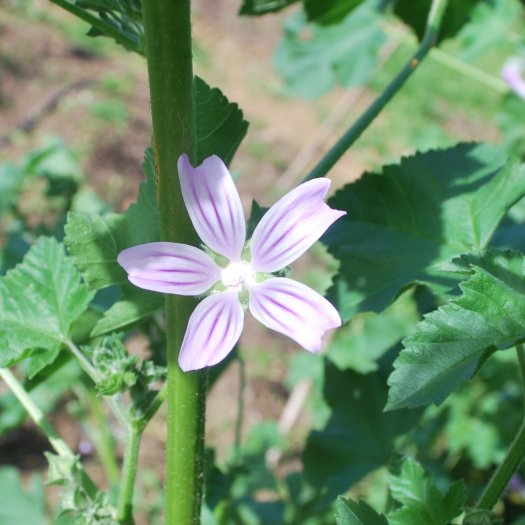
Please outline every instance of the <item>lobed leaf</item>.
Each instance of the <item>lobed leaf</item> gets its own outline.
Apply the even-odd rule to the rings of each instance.
[[[440,403],[456,388],[474,373],[483,355],[489,350],[511,347],[525,337],[525,258],[522,253],[493,250],[482,256],[465,258],[473,267],[473,276],[459,285],[463,295],[426,316],[417,326],[413,334],[403,341],[405,348],[394,362],[395,370],[389,378],[390,391],[387,409],[394,409]]]
[[[388,514],[388,525],[394,525],[448,525],[450,521],[461,513],[466,499],[466,491],[463,481],[452,484],[445,495],[438,489],[422,466],[412,459],[408,458],[403,462],[399,476],[390,476],[390,488],[392,496],[395,500],[402,504],[400,508]]]
[[[314,98],[331,89],[337,84],[347,87],[365,84],[376,71],[378,51],[385,39],[380,27],[377,13],[365,5],[351,13],[337,25],[326,27],[307,24],[306,17],[301,13],[286,22],[284,39],[276,50],[275,59],[276,66],[291,91],[300,96]]]
[[[71,335],[72,325],[87,308],[93,296],[93,292],[83,283],[70,258],[66,256],[63,246],[51,238],[41,237],[26,255],[21,263],[0,279],[0,337],[2,352],[0,356],[0,367],[6,367],[26,357],[29,351],[37,348],[51,352],[56,356],[56,352]]]
[[[421,153],[402,159],[400,164],[385,167],[380,174],[366,173],[362,178],[338,191],[328,202],[331,207],[348,211],[348,215],[337,221],[322,239],[331,254],[342,263],[328,296],[337,306],[343,318],[348,319],[360,311],[381,311],[404,289],[415,283],[423,283],[437,294],[447,294],[456,284],[459,278],[444,270],[444,265],[461,254],[478,252],[486,247],[499,223],[512,205],[525,195],[525,168],[512,161],[506,163],[503,152],[487,145],[461,144],[452,148]]]

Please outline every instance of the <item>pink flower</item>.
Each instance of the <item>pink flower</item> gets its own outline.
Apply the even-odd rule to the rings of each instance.
[[[250,241],[246,242],[246,227],[240,198],[227,168],[218,156],[209,157],[197,168],[192,167],[187,156],[182,154],[178,162],[179,176],[184,200],[196,232],[207,247],[206,251],[185,244],[162,242],[140,245],[122,251],[118,257],[119,264],[127,271],[129,280],[137,286],[148,290],[181,295],[199,295],[208,293],[191,314],[179,356],[179,364],[185,372],[217,364],[227,356],[239,339],[244,323],[244,313],[247,308],[254,317],[266,326],[289,337],[311,352],[320,351],[322,336],[327,330],[341,325],[341,320],[335,308],[317,292],[298,282],[271,274],[284,268],[304,253],[345,212],[331,209],[323,200],[330,186],[330,180],[317,179],[302,184],[280,199],[263,217],[257,226]]]
[[[522,59],[516,56],[512,56],[506,61],[501,72],[502,77],[511,89],[521,98],[525,99],[525,81],[522,76],[524,68],[524,64]]]

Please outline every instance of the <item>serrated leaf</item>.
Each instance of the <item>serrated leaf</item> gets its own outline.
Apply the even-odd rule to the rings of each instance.
[[[486,247],[500,221],[511,206],[525,195],[525,168],[514,162],[506,162],[503,152],[487,145],[461,144],[452,148],[421,153],[402,159],[401,164],[384,167],[382,174],[367,173],[359,180],[346,186],[328,201],[331,207],[348,211],[348,215],[337,221],[322,239],[332,255],[342,263],[328,296],[338,307],[343,319],[348,319],[360,311],[381,311],[404,289],[414,283],[426,284],[437,294],[447,293],[459,279],[443,270],[442,265],[464,253],[478,252]]]
[[[218,155],[226,164],[230,163],[248,128],[248,123],[243,117],[243,113],[237,104],[229,101],[218,88],[212,88],[201,78],[195,76],[194,83],[196,106],[197,150],[197,160],[199,164],[211,155]]]
[[[69,212],[65,231],[65,243],[83,277],[93,288],[98,289],[115,284],[123,284],[128,282],[125,272],[116,261],[119,252],[128,247],[159,240],[159,228],[155,189],[155,174],[153,154],[151,148],[147,148],[143,166],[146,176],[146,181],[140,185],[137,202],[133,204],[122,214],[110,214],[103,216],[96,214]]]
[[[322,24],[333,24],[341,22],[351,11],[363,3],[364,0],[303,0],[305,10],[309,20]]]
[[[142,10],[140,0],[76,0],[75,3],[77,7],[88,12],[94,12],[103,23],[122,36],[122,38],[114,38],[116,42],[122,45],[129,50],[144,54],[144,31],[142,21]],[[88,33],[89,36],[109,36],[93,26]]]
[[[337,25],[325,27],[307,24],[306,17],[301,13],[286,22],[284,39],[276,50],[275,59],[276,66],[291,91],[300,96],[311,98],[319,96],[332,88],[337,84],[347,87],[365,84],[376,71],[378,51],[385,39],[380,27],[377,13],[367,6],[363,5],[351,13]]]
[[[244,0],[239,12],[240,15],[248,15],[252,16],[261,15],[282,10],[283,9],[296,2],[298,0]]]
[[[2,352],[0,356],[0,367],[6,367],[25,357],[29,350],[37,348],[55,352],[70,335],[72,324],[86,309],[93,296],[93,292],[83,283],[70,258],[66,256],[63,246],[53,239],[42,237],[34,245],[20,264],[0,279],[0,336]]]
[[[427,315],[417,326],[413,334],[403,342],[405,348],[394,362],[395,370],[389,378],[390,391],[387,408],[393,409],[440,403],[456,388],[473,374],[482,355],[490,349],[512,347],[525,336],[525,259],[522,253],[502,252],[494,250],[481,257],[467,259],[473,265],[473,277],[459,285],[463,295]]]
[[[388,521],[389,525],[436,525],[448,525],[451,520],[460,514],[466,499],[466,490],[462,481],[451,485],[446,494],[441,493],[422,466],[412,459],[408,458],[403,462],[399,476],[390,476],[390,488],[393,498],[400,503],[402,507],[388,514]]]
[[[135,288],[130,285],[126,274],[117,262],[117,255],[125,248],[149,242],[158,241],[160,237],[156,199],[154,159],[152,151],[149,147],[145,153],[143,168],[147,179],[140,187],[137,202],[133,204],[122,214],[110,214],[103,216],[96,214],[69,212],[65,231],[65,241],[77,267],[86,281],[94,288],[99,289],[116,284],[123,285],[123,297],[109,309],[95,327],[93,334],[100,335],[112,329],[119,329],[146,318],[156,309],[163,305],[163,296]]]
[[[379,514],[364,501],[355,502],[355,501],[338,496],[336,503],[336,519],[337,525],[388,525],[388,522],[384,515]]]
[[[386,464],[392,452],[393,444],[396,437],[408,431],[420,417],[421,412],[404,410],[393,413],[384,413],[383,409],[387,394],[385,381],[378,373],[359,375],[352,371],[341,371],[327,361],[325,373],[325,398],[332,410],[332,414],[325,428],[320,431],[314,431],[310,434],[303,456],[303,460],[306,476],[315,487],[326,487],[328,491],[326,497],[333,497],[344,492],[369,472]]]
[[[327,357],[341,369],[351,368],[357,372],[364,374],[374,371],[378,368],[377,361],[381,356],[407,335],[419,319],[416,303],[413,298],[413,290],[402,295],[399,299],[380,314],[368,313],[359,314],[346,325],[336,332],[328,348]]]
[[[463,26],[470,20],[474,8],[480,3],[479,0],[455,0],[448,3],[443,18],[438,35],[438,42],[456,35]],[[394,12],[398,16],[408,25],[414,30],[419,40],[422,39],[425,31],[426,23],[432,4],[432,0],[401,0],[395,3]]]
[[[163,307],[164,303],[164,295],[155,293],[149,293],[130,285],[124,288],[124,298],[118,301],[104,312],[102,319],[97,323],[91,334],[92,337],[96,337],[120,330],[131,324],[137,323],[144,319],[149,317]]]

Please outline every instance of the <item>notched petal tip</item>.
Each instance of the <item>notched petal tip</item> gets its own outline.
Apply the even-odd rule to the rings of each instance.
[[[255,229],[251,242],[252,260],[252,265],[255,270],[265,272],[273,272],[279,270],[291,263],[303,254],[313,243],[317,241],[336,220],[345,215],[345,211],[332,209],[324,201],[331,183],[329,179],[315,179],[300,185],[282,198],[265,214]]]
[[[227,257],[231,260],[239,260],[241,251],[245,241],[246,231],[245,220],[239,195],[227,167],[219,157],[215,155],[208,157],[197,167],[192,166],[187,155],[183,154],[179,157],[178,162],[179,177],[184,200],[192,222],[201,240],[214,251]]]
[[[211,286],[217,282],[220,276],[220,269],[209,255],[197,248],[185,244],[165,242],[158,242],[140,245],[123,250],[117,257],[117,262],[124,268],[128,275],[128,280],[134,285],[147,290],[170,294],[185,295],[199,295],[209,290]]]
[[[240,337],[244,323],[244,311],[238,297],[238,293],[234,291],[227,291],[211,295],[199,303],[190,317],[179,356],[179,365],[184,372],[197,370],[217,364],[221,361],[230,353]]]
[[[322,339],[326,331],[341,326],[342,322],[338,313],[331,303],[319,294],[304,284],[285,278],[272,278],[250,288],[249,308],[252,315],[264,325],[293,339],[302,347],[311,352],[320,352],[322,345]]]

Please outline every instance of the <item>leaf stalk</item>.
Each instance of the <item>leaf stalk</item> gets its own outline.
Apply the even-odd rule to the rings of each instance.
[[[433,0],[427,20],[425,33],[419,47],[406,64],[384,90],[326,154],[305,178],[302,182],[325,176],[350,147],[357,141],[362,134],[401,88],[434,46],[436,42],[439,30],[448,0]]]

